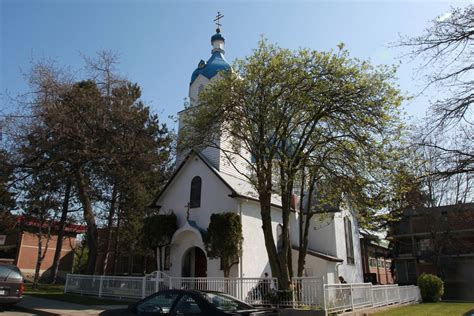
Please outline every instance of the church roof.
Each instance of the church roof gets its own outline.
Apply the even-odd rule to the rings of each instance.
[[[340,258],[330,255],[311,249],[308,248],[307,250],[307,254],[324,260],[332,262],[343,262],[344,260]],[[295,250],[299,251],[300,248],[298,246],[294,245],[292,245],[292,249]]]
[[[239,198],[243,198],[249,200],[255,201],[259,201],[257,192],[249,182],[245,180],[228,174],[220,171],[213,167],[206,157],[199,153],[193,150],[190,151],[190,152],[174,172],[173,174],[164,187],[159,193],[153,202],[151,207],[160,207],[156,204],[160,198],[186,163],[190,158],[192,156],[197,156],[222,182],[226,187],[230,189],[231,193],[230,197]],[[281,198],[277,195],[273,194],[271,198],[271,205],[274,207],[281,208]]]
[[[194,81],[200,74],[209,79],[215,76],[220,71],[227,71],[232,69],[226,60],[222,51],[214,51],[211,56],[207,63],[201,60],[199,64],[197,69],[192,73],[190,85],[194,82]]]

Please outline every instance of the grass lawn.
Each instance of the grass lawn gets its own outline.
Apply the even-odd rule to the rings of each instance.
[[[73,303],[87,305],[128,305],[130,302],[126,300],[121,300],[103,299],[96,297],[84,295],[70,294],[64,294],[64,285],[51,285],[39,284],[37,288],[33,289],[31,284],[26,283],[25,286],[25,295],[28,295],[41,298],[50,299]]]
[[[370,315],[374,316],[404,316],[406,315],[413,316],[469,316],[474,315],[474,303],[466,303],[444,302],[437,303],[424,303],[394,308],[376,313]]]

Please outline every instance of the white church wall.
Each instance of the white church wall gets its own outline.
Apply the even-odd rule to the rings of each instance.
[[[271,270],[266,250],[262,227],[262,223],[260,215],[260,206],[258,202],[250,201],[242,201],[242,223],[244,240],[243,243],[243,253],[241,265],[242,271],[242,277],[262,277],[266,271],[271,277]],[[274,233],[275,242],[276,240],[277,225],[281,222],[281,211],[277,209],[272,209],[272,230]]]
[[[193,82],[190,86],[189,91],[189,99],[190,105],[196,105],[198,101],[199,97],[199,93],[204,89],[206,85],[209,81],[209,79],[200,74]]]
[[[207,147],[201,150],[201,154],[203,154],[213,167],[219,170],[220,158],[220,152],[219,148],[220,144],[220,139],[216,139],[212,147]],[[186,128],[186,116],[190,114],[189,110],[184,110],[179,113],[179,124],[178,135],[180,135],[181,131]],[[191,151],[188,149],[177,151],[176,163],[175,164],[177,168],[189,153],[190,152]]]
[[[349,210],[343,210],[335,215],[334,219],[336,232],[337,257],[344,259],[344,262],[337,269],[338,276],[343,276],[348,283],[359,283],[363,282],[362,260],[361,258],[359,228],[358,222],[355,216]],[[352,235],[354,254],[354,264],[347,264],[347,254],[345,236],[344,218],[346,215],[350,218],[352,225]]]
[[[202,181],[201,196],[201,204],[199,208],[190,208],[190,220],[196,221],[197,225],[203,229],[207,229],[211,214],[232,211],[237,212],[237,201],[229,196],[231,192],[215,174],[197,157],[195,156],[189,158],[189,159],[180,172],[169,186],[166,191],[156,203],[162,206],[160,212],[168,212],[172,211],[178,216],[179,226],[183,225],[186,219],[186,205],[190,197],[191,180],[196,176],[200,176]]]
[[[231,138],[225,133],[221,137],[221,141],[220,145],[222,149],[220,155],[220,159],[219,170],[226,173],[242,179],[245,179],[243,175],[250,175],[250,169],[248,164],[251,160],[251,155],[246,149],[241,146],[235,146],[232,142]]]
[[[326,275],[328,267],[328,261],[310,255],[306,255],[305,260],[305,270],[303,276],[314,277],[327,277]],[[297,276],[298,266],[298,259],[299,251],[295,250],[292,250],[292,260],[293,272],[294,276]]]
[[[336,256],[337,251],[336,248],[336,243],[334,223],[333,218],[333,214],[323,214],[321,215],[315,215],[311,220],[310,229],[308,235],[308,247],[309,249],[333,256]],[[291,232],[291,236],[293,245],[298,246],[299,244],[299,220],[298,215],[290,216]]]
[[[201,196],[201,207],[190,209],[190,213],[189,220],[195,221],[200,228],[206,230],[209,224],[210,216],[214,213],[227,212],[232,211],[237,212],[238,208],[238,201],[228,196],[231,192],[213,172],[197,157],[190,157],[190,158],[180,171],[180,172],[170,184],[165,192],[157,202],[157,205],[161,205],[160,212],[164,213],[173,212],[177,215],[179,227],[183,226],[186,220],[186,205],[189,200],[191,181],[195,176],[200,176],[202,181]],[[170,271],[172,275],[177,276],[181,275],[182,256],[187,249],[194,246],[198,246],[204,250],[203,244],[195,245],[196,237],[182,239],[179,245],[172,245],[171,250],[172,269]],[[223,276],[220,266],[219,260],[212,260],[208,259],[208,276]],[[233,267],[232,275],[238,276],[237,267]]]

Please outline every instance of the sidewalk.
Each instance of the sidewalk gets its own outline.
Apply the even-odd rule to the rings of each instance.
[[[113,305],[93,306],[63,302],[62,301],[46,299],[29,296],[24,296],[20,302],[16,304],[16,307],[25,311],[36,313],[40,315],[51,316],[61,315],[70,316],[93,316],[98,315],[105,310],[122,308],[126,308],[128,305]]]

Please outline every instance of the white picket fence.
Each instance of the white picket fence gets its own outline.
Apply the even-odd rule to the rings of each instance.
[[[189,289],[215,291],[224,292],[250,304],[255,305],[266,305],[271,304],[269,294],[277,289],[277,278],[220,278],[216,277],[196,278],[171,277],[163,273],[155,273],[142,277],[103,276],[97,275],[90,275],[68,274],[66,280],[64,293],[72,293],[93,295],[101,297],[122,298],[127,298],[132,299],[143,298],[158,291],[168,289]]]
[[[352,311],[369,308],[408,303],[422,301],[418,286],[399,286],[395,284],[389,285],[373,285],[370,283],[360,283],[356,284],[324,284],[324,309],[329,313],[337,313],[351,310]]]
[[[216,291],[224,292],[252,305],[273,305],[297,307],[308,307],[325,310],[329,313],[333,313],[366,308],[378,307],[393,304],[400,304],[410,302],[420,301],[420,294],[417,286],[382,285],[374,285],[370,283],[348,284],[325,284],[324,279],[320,277],[309,277],[293,278],[290,292],[279,291],[277,278],[192,278],[172,277],[159,272],[142,277],[129,277],[67,274],[64,292],[69,293],[85,294],[103,297],[137,299],[143,298],[158,291],[168,289],[190,289]]]

